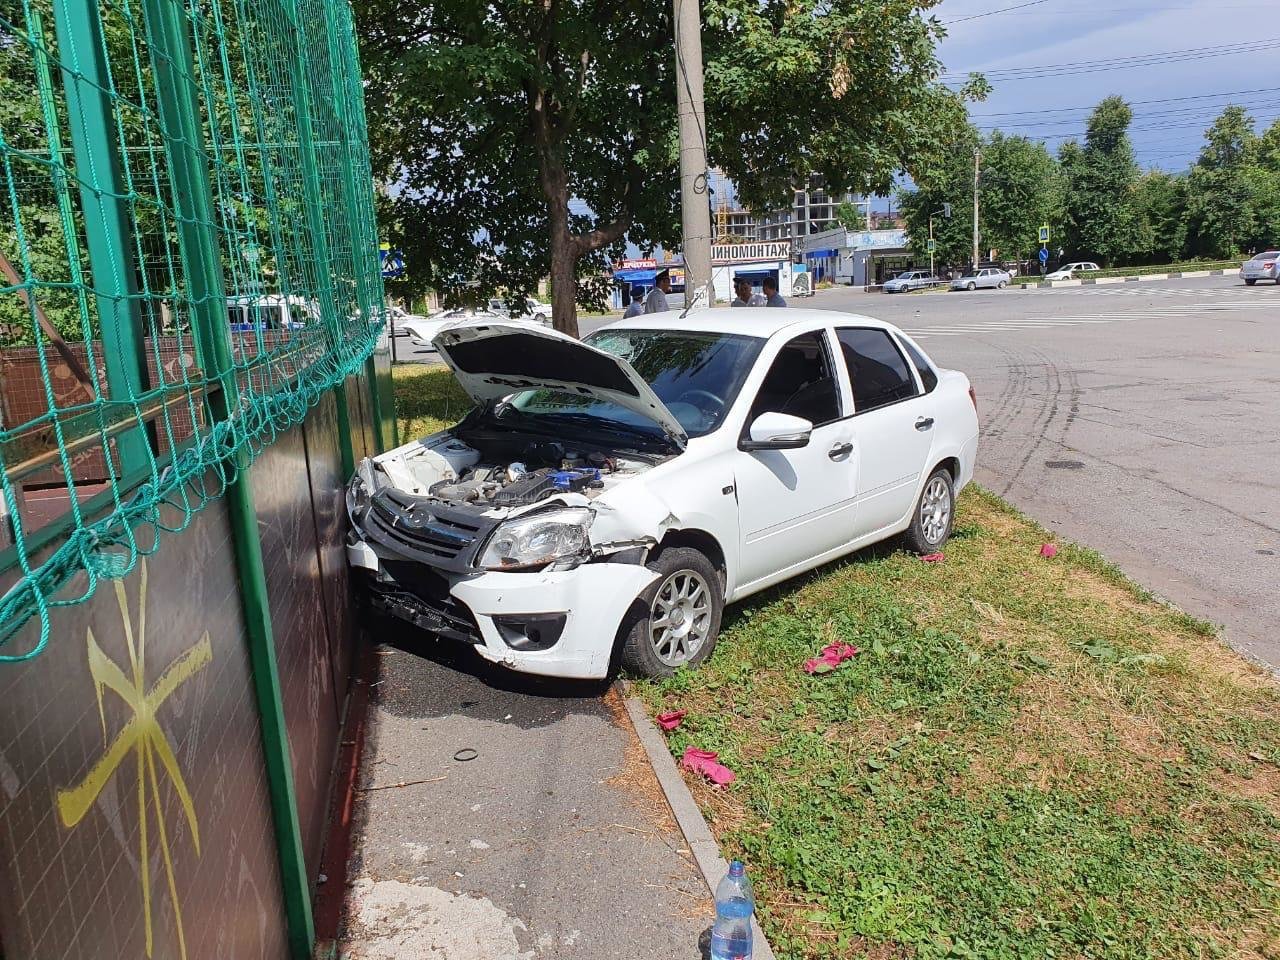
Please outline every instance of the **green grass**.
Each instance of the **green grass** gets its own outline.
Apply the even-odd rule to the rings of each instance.
[[[972,491],[962,498],[956,535],[938,566],[887,549],[863,554],[728,610],[719,649],[700,670],[636,687],[653,711],[681,707],[690,715],[669,743],[677,756],[689,744],[716,749],[740,779],[723,793],[694,782],[694,792],[727,854],[744,858],[755,876],[762,923],[781,957],[1280,957],[1280,686],[1219,644],[1212,627],[1147,596],[1095,553],[1068,545],[1051,561],[1037,555],[1049,535],[986,492]],[[811,678],[800,671],[802,661],[836,638],[857,644],[863,653],[835,673]]]
[[[396,415],[399,435],[403,442],[429,435],[450,426],[463,416],[473,404],[444,365],[398,364],[393,369]]]
[[[1184,272],[1221,269],[1225,270],[1238,269],[1244,257],[1236,259],[1220,261],[1196,260],[1165,264],[1117,268],[1108,268],[1093,272],[1077,274],[1073,279],[1096,279],[1176,272]],[[1041,276],[1034,274],[1014,277],[1012,282],[1023,284],[1040,282]]]

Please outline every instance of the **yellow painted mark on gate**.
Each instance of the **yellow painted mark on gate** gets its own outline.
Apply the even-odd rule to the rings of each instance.
[[[152,907],[149,860],[150,832],[147,803],[148,791],[155,805],[159,847],[165,867],[169,895],[174,909],[180,957],[186,959],[185,939],[168,834],[160,792],[157,759],[167,774],[184,811],[196,854],[201,854],[195,806],[170,743],[155,714],[174,692],[212,661],[209,632],[175,659],[147,691],[145,681],[147,569],[145,561],[141,564],[136,638],[123,582],[114,582],[129,657],[128,674],[102,651],[90,628],[87,632],[88,663],[95,686],[105,745],[107,732],[103,700],[104,687],[118,694],[132,714],[79,785],[56,791],[56,805],[63,824],[72,829],[84,818],[113,774],[131,752],[136,758],[136,792],[139,815],[140,872],[147,956],[153,955]]]

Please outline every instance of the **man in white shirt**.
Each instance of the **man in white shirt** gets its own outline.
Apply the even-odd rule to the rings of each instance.
[[[645,314],[665,312],[670,309],[667,302],[667,295],[670,291],[671,285],[669,271],[663,270],[657,275],[655,286],[648,296],[645,306]]]
[[[763,281],[762,286],[767,307],[787,307],[787,302],[782,298],[778,292],[778,283],[776,279],[769,277]]]
[[[734,282],[736,297],[731,303],[731,307],[756,307],[765,305],[765,298],[753,292],[751,283],[747,278],[737,277]]]
[[[634,285],[630,287],[630,302],[624,312],[623,318],[627,319],[641,315],[645,312],[645,307],[643,293],[643,288],[638,285]]]

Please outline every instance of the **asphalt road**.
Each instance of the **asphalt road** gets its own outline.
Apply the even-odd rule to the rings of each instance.
[[[842,289],[823,291],[805,305],[861,313],[897,324],[916,337],[938,364],[966,371],[976,388],[983,431],[977,479],[1056,532],[1100,551],[1139,582],[1193,614],[1223,625],[1228,642],[1247,655],[1280,671],[1280,351],[1280,287],[1246,287],[1233,276],[1045,290],[889,295]]]

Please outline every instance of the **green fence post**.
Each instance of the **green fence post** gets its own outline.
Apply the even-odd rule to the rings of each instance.
[[[225,420],[236,408],[239,386],[235,375],[218,238],[215,230],[209,166],[197,145],[205,142],[199,111],[190,33],[183,9],[172,0],[145,0],[149,47],[156,81],[165,146],[175,183],[184,272],[194,305],[193,322],[203,362],[222,386],[210,399],[211,414]],[[256,509],[249,478],[250,464],[247,452],[237,454],[235,479],[227,485],[226,497],[239,578],[250,662],[260,721],[262,746],[280,867],[290,952],[294,960],[310,958],[314,944],[314,923],[300,828]]]
[[[87,250],[100,325],[108,393],[112,401],[131,402],[145,393],[147,379],[140,311],[136,304],[137,282],[129,235],[127,199],[115,137],[110,74],[107,62],[100,13],[96,0],[56,0],[53,7],[60,71],[66,98],[76,177],[79,182]],[[122,477],[150,465],[150,451],[142,423],[122,433],[115,439]]]

